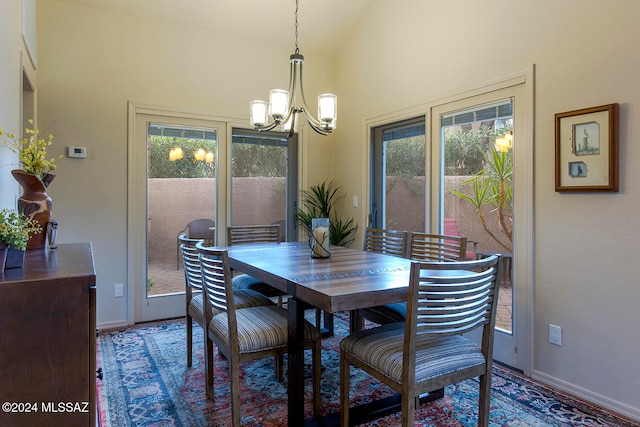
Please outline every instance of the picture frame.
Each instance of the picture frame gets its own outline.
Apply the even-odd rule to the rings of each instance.
[[[619,105],[616,103],[555,114],[555,192],[618,192],[619,165],[618,128]]]

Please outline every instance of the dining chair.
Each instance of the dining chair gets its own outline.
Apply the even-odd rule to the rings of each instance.
[[[459,261],[464,260],[466,255],[466,243],[467,241],[465,237],[436,234],[417,232],[409,232],[408,237],[408,243],[407,256],[413,261],[438,261],[442,262]],[[378,324],[385,324],[405,321],[407,305],[403,302],[365,308],[359,310],[359,314],[362,318]],[[362,324],[365,322],[361,320]]]
[[[495,285],[499,277],[501,258],[495,255],[480,260],[445,262],[411,262],[406,321],[383,325],[354,332],[340,342],[340,417],[342,426],[349,426],[350,382],[350,369],[352,365],[363,370],[401,394],[402,427],[413,426],[416,407],[420,395],[471,378],[480,377],[478,426],[488,426],[490,399],[494,330],[499,287]],[[478,328],[483,332],[479,343],[461,335]]]
[[[379,253],[401,257],[406,257],[407,253],[407,248],[408,234],[406,231],[382,229],[366,227],[363,238],[363,250],[366,251]],[[351,311],[350,316],[351,323],[350,327],[351,333],[360,330],[364,327],[364,319],[367,318],[372,321],[378,320],[375,309],[360,309]]]
[[[242,244],[265,243],[281,243],[281,234],[280,223],[274,223],[263,225],[227,226],[227,242],[229,246]],[[277,298],[277,305],[283,307],[283,298],[288,294],[269,285],[254,277],[244,273],[233,275],[232,282],[235,289],[249,289],[260,293],[270,298]],[[277,377],[281,382],[284,370],[282,357],[278,357],[275,366]],[[322,316],[321,310],[316,309],[316,322],[319,328]],[[332,333],[333,318],[325,323],[332,325],[330,328]]]
[[[232,300],[234,292],[227,251],[209,247],[197,243],[197,249],[200,257],[205,299],[205,311],[213,313],[207,329],[207,338],[205,347],[207,396],[214,400],[214,372],[213,343],[218,347],[218,351],[226,357],[230,372],[232,423],[234,427],[240,427],[240,363],[247,361],[286,354],[288,350],[288,315],[286,309],[275,305],[243,308],[238,308],[228,302]],[[304,348],[312,350],[313,411],[316,416],[320,412],[321,336],[320,330],[304,319],[304,326],[300,329],[304,334]]]
[[[199,324],[202,329],[206,333],[209,318],[205,316],[204,305],[202,291],[202,276],[199,255],[195,245],[200,242],[204,243],[203,239],[192,239],[181,233],[178,238],[183,259],[185,279],[186,311],[187,364],[188,368],[192,366],[193,324],[194,321]],[[234,293],[234,305],[240,308],[255,306],[270,305],[274,305],[273,301],[261,294],[257,292],[249,290],[236,290]]]
[[[407,232],[398,230],[390,230],[367,227],[365,230],[363,240],[363,250],[397,256],[400,257],[406,257],[407,253]]]
[[[234,245],[258,243],[280,243],[280,224],[268,224],[264,225],[227,226],[227,244],[230,246]],[[234,275],[232,282],[235,289],[251,289],[271,298],[277,298],[278,305],[282,306],[282,298],[286,293],[264,283],[260,280],[244,273]]]
[[[467,241],[466,237],[448,235],[417,232],[411,232],[409,235],[409,248],[408,257],[415,261],[455,261],[464,260],[466,256],[466,249]]]
[[[215,225],[215,221],[208,219],[196,219],[188,223],[183,230],[178,233],[177,246],[177,269],[179,269],[180,258],[180,244],[179,237],[183,234],[192,239],[200,239],[205,240],[207,244],[211,245],[214,244]]]

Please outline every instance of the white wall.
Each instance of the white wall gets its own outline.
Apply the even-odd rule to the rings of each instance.
[[[640,57],[638,53],[640,2],[633,0],[596,0],[542,0],[534,2],[503,0],[470,1],[376,0],[337,58],[338,93],[341,103],[340,124],[334,144],[334,166],[337,182],[345,183],[349,194],[362,196],[365,190],[365,178],[363,158],[367,141],[365,119],[394,112],[456,94],[535,65],[535,204],[533,208],[535,225],[535,283],[533,376],[640,419],[640,322],[637,314],[640,301],[637,267],[640,232],[636,219],[640,204],[640,169],[640,151],[635,136],[640,134]],[[620,189],[618,193],[561,194],[554,191],[554,113],[618,102],[620,106]],[[548,344],[548,326],[551,322],[563,328],[562,347]],[[358,218],[364,217],[366,209],[343,208]]]
[[[38,1],[39,121],[56,136],[52,153],[61,153],[67,145],[87,146],[88,157],[82,160],[65,158],[58,163],[57,177],[47,191],[53,199],[53,213],[59,224],[59,242],[89,241],[93,243],[97,276],[97,323],[103,327],[127,324],[128,302],[126,298],[114,298],[114,283],[127,283],[127,102],[161,107],[214,116],[238,118],[238,122],[248,122],[249,100],[267,97],[270,88],[288,86],[290,41],[277,48],[262,43],[257,51],[255,40],[244,40],[215,33],[205,29],[116,14],[102,9],[59,0]],[[306,52],[305,89],[311,94],[332,90],[326,57]],[[305,150],[307,158],[320,159],[320,165],[328,163],[330,151],[325,149],[329,140],[310,135]],[[303,172],[312,184],[324,178],[324,168],[311,166]]]
[[[23,56],[28,62],[28,58],[22,38],[22,0],[5,0],[0,3],[0,77],[0,120],[0,125],[4,132],[9,132],[19,135],[21,128],[21,85]],[[17,156],[0,145],[0,208],[6,208],[15,209],[18,186],[9,171],[17,167]]]

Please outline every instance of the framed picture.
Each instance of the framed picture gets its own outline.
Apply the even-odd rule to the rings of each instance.
[[[618,191],[618,103],[555,114],[555,190],[559,192]]]

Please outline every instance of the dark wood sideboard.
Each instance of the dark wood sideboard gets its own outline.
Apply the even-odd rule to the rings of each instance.
[[[91,243],[61,244],[55,249],[27,250],[23,267],[0,272],[0,406],[0,426],[96,426],[96,280]]]

